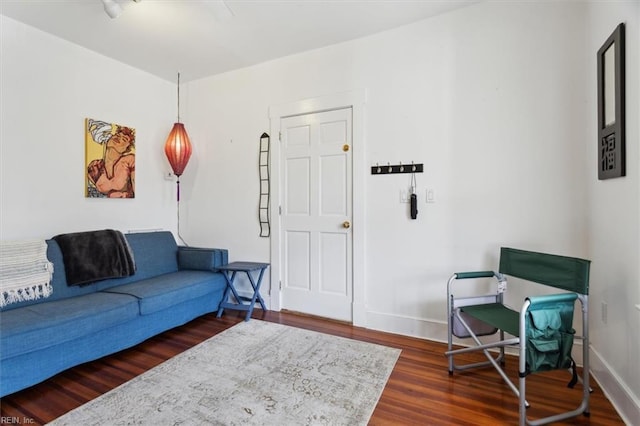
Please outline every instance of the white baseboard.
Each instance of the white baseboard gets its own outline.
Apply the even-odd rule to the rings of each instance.
[[[609,364],[604,360],[596,350],[590,348],[590,367],[591,373],[598,383],[607,397],[623,420],[628,425],[640,425],[640,401],[613,370]]]
[[[380,312],[366,311],[366,328],[408,336],[427,339],[442,342],[447,342],[447,323],[441,321],[383,313]]]

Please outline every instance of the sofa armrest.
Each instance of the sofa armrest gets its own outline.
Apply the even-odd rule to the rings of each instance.
[[[204,248],[178,246],[178,267],[182,270],[205,270],[217,272],[219,266],[226,265],[228,262],[228,249]]]

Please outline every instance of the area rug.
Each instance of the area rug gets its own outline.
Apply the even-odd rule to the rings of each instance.
[[[234,326],[103,395],[53,421],[50,425],[324,425],[366,425],[400,354],[401,350],[253,319]]]

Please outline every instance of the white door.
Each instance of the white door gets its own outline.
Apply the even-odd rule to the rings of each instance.
[[[352,270],[352,234],[351,229],[352,207],[352,108],[336,110],[281,118],[281,129],[280,163],[282,167],[281,241],[282,245],[282,285],[281,302],[284,309],[352,322],[353,283]]]

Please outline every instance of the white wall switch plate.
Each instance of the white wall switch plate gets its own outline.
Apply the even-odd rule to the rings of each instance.
[[[435,192],[433,188],[430,188],[426,189],[426,203],[435,203]]]

